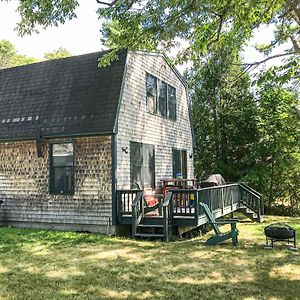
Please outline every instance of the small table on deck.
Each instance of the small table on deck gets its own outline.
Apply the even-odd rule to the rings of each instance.
[[[159,180],[162,182],[163,190],[163,195],[164,199],[166,195],[168,191],[168,190],[175,189],[189,189],[194,188],[196,180],[197,179],[183,179],[167,178],[169,179],[165,179]]]

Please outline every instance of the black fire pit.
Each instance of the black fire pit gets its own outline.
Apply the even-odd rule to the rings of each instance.
[[[282,223],[274,223],[265,227],[264,232],[266,236],[266,243],[265,248],[273,248],[275,242],[282,241],[287,242],[288,245],[293,245],[289,247],[291,248],[289,249],[296,250],[297,250],[296,243],[296,230],[294,229],[290,226],[286,224]]]

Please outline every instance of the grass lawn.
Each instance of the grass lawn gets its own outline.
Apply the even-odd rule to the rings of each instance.
[[[263,250],[264,238],[263,229],[267,224],[280,221],[287,222],[298,230],[298,239],[300,243],[300,218],[268,217],[265,223],[258,224],[245,220],[237,225],[240,231],[238,248],[232,248],[230,242],[214,247],[207,247],[202,244],[212,233],[193,239],[167,243],[147,241],[136,241],[128,239],[89,234],[6,228],[0,228],[0,299],[188,299],[300,299],[300,250],[294,253],[281,244],[273,250]]]

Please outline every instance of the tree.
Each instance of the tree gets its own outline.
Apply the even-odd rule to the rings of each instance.
[[[257,106],[253,95],[250,91],[250,80],[247,74],[243,74],[232,85],[232,78],[236,77],[241,72],[241,68],[233,62],[238,62],[238,60],[224,49],[213,54],[201,69],[195,69],[189,74],[189,78],[193,80],[194,91],[192,95],[193,119],[195,128],[196,146],[196,152],[195,165],[197,177],[202,178],[213,173],[221,173],[227,181],[236,181],[243,180],[251,170],[255,164],[255,145],[258,139],[258,134],[256,125],[257,113]]]
[[[36,61],[36,59],[34,58],[19,54],[17,52],[14,45],[9,41],[7,40],[0,40],[0,69],[12,67],[32,63]]]
[[[176,47],[180,41],[181,49],[178,56],[178,60],[191,60],[198,64],[202,62],[202,58],[210,51],[215,48],[230,47],[232,52],[239,52],[251,37],[254,29],[263,24],[274,24],[275,39],[269,44],[261,47],[261,51],[269,55],[274,47],[289,40],[293,46],[282,56],[296,57],[299,61],[300,47],[299,37],[300,17],[300,5],[298,0],[262,0],[258,1],[234,0],[193,0],[189,1],[167,0],[148,0],[144,1],[136,0],[96,0],[99,4],[98,15],[107,20],[112,20],[112,28],[118,28],[118,33],[107,36],[107,44],[114,46],[114,51],[107,57],[108,62],[115,57],[115,52],[123,48],[152,50],[158,48],[166,50]],[[78,0],[60,0],[56,1],[46,0],[37,1],[33,0],[19,1],[18,10],[22,19],[18,25],[18,30],[21,35],[32,33],[39,25],[44,28],[61,23],[76,17],[75,10],[78,5]],[[247,65],[250,68],[260,62],[253,62]]]
[[[11,62],[16,53],[16,51],[13,45],[7,40],[3,40],[1,41],[0,42],[0,69],[6,68],[10,66],[11,66]]]
[[[299,100],[296,94],[283,88],[282,84],[271,81],[267,81],[262,84],[258,93],[259,104],[258,108],[259,112],[258,124],[259,136],[259,141],[257,145],[257,160],[254,173],[250,174],[251,180],[255,179],[260,186],[262,191],[266,197],[266,202],[269,207],[281,201],[285,204],[292,206],[299,206],[300,202],[300,187],[299,183],[300,169],[300,124],[299,119],[293,107]]]
[[[52,60],[57,59],[64,58],[72,56],[72,54],[66,49],[61,47],[56,50],[52,51],[54,52],[49,52],[44,54],[44,58],[47,60]]]

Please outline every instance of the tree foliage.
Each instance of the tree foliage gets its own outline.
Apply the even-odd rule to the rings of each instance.
[[[36,59],[34,58],[19,54],[18,53],[15,47],[10,41],[6,40],[0,40],[0,69],[2,69],[32,63],[36,61]]]
[[[264,194],[268,208],[282,203],[294,207],[300,207],[300,121],[296,112],[293,108],[299,101],[297,94],[285,88],[283,82],[274,80],[273,76],[265,79],[254,93],[247,74],[242,73],[236,58],[231,56],[224,50],[211,54],[211,58],[199,69],[194,69],[187,77],[193,81],[194,89],[192,95],[193,117],[195,129],[196,142],[195,165],[197,177],[203,178],[212,173],[221,173],[227,181],[246,181]]]
[[[38,32],[38,27],[46,28],[49,26],[57,26],[62,23],[75,17],[76,17],[75,10],[78,5],[78,1],[74,0],[43,0],[39,1],[33,0],[23,0],[19,2],[18,11],[21,17],[21,20],[18,24],[17,30],[20,35],[30,34],[35,31]]]
[[[61,47],[56,50],[44,54],[44,58],[47,60],[52,60],[57,59],[64,58],[72,56],[71,52],[64,48]]]
[[[293,107],[299,100],[296,94],[283,88],[282,84],[275,84],[274,81],[265,81],[261,86],[258,95],[259,102],[258,109],[258,121],[259,139],[257,143],[257,162],[255,166],[254,173],[248,175],[251,180],[256,181],[256,185],[260,185],[262,190],[267,197],[267,202],[269,206],[280,200],[284,203],[287,203],[292,206],[300,206],[300,186],[299,182],[300,174],[300,121]]]
[[[221,173],[227,181],[235,181],[243,179],[251,170],[255,162],[254,148],[257,141],[258,135],[256,120],[257,118],[257,107],[254,96],[250,91],[250,80],[247,74],[243,74],[232,84],[228,84],[241,72],[241,68],[236,63],[238,58],[231,56],[225,51],[220,51],[212,55],[212,56],[200,70],[198,69],[189,74],[190,78],[194,81],[193,85],[195,88],[192,95],[193,117],[195,129],[196,143],[196,172],[198,177],[202,178],[212,173]]]
[[[299,33],[300,21],[300,5],[298,0],[262,0],[258,1],[236,0],[192,0],[188,1],[176,0],[102,0],[96,0],[99,4],[98,13],[100,17],[112,22],[112,27],[108,36],[107,34],[108,26],[104,27],[103,34],[107,41],[107,45],[115,49],[107,59],[107,63],[115,57],[115,51],[125,48],[132,49],[146,49],[151,50],[159,48],[165,50],[177,47],[180,42],[179,61],[190,60],[197,64],[201,63],[203,57],[216,48],[229,47],[232,52],[238,53],[253,34],[253,30],[263,24],[272,24],[274,28],[274,40],[267,45],[260,46],[260,50],[266,54],[271,55],[272,48],[287,41],[291,42],[292,46],[283,55],[293,56],[299,59],[300,47]],[[19,2],[18,10],[22,19],[18,25],[18,30],[21,35],[29,34],[41,27],[55,26],[68,20],[76,17],[75,10],[79,4],[77,0],[60,0],[56,1],[46,0],[27,0]],[[250,67],[258,62],[254,62]]]

